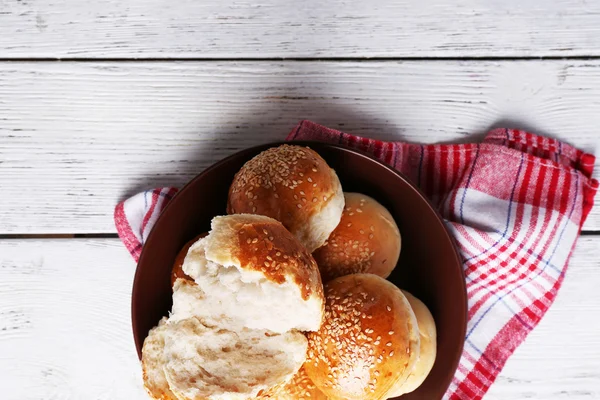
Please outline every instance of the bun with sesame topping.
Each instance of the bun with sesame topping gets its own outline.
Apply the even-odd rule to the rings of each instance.
[[[264,400],[327,400],[328,398],[315,386],[306,373],[306,372],[303,366],[292,378],[290,381],[276,386],[262,395],[257,397],[257,399]]]
[[[319,330],[323,318],[324,308],[323,289],[317,265],[311,255],[297,239],[276,220],[260,215],[239,214],[213,218],[211,225],[211,231],[182,250],[183,260],[179,269],[177,259],[174,266],[173,305],[168,317],[161,320],[158,327],[152,329],[144,342],[142,354],[145,387],[152,398],[166,400],[181,399],[232,400],[251,399],[276,387],[281,387],[292,379],[306,360],[307,340],[302,331]]]
[[[290,232],[286,230],[280,222],[265,216],[245,214],[215,217],[212,221],[210,234],[196,242],[189,248],[182,267],[183,271],[193,282],[178,279],[175,283],[173,302],[172,319],[184,319],[194,315],[210,325],[218,325],[233,329],[247,328],[252,329],[262,329],[279,334],[294,329],[305,331],[318,330],[322,322],[324,298],[322,285],[317,265],[311,255]]]
[[[229,214],[244,213],[264,215],[280,221],[311,252],[321,246],[339,223],[344,205],[344,198],[340,182],[334,170],[328,166],[324,159],[314,151],[306,147],[290,145],[283,145],[262,152],[246,163],[235,176],[229,190],[227,210]]]
[[[418,324],[420,336],[420,355],[418,360],[408,378],[405,382],[398,382],[390,391],[387,398],[397,397],[415,390],[423,383],[431,370],[435,362],[437,349],[437,335],[435,322],[432,315],[426,305],[418,299],[409,293],[403,290],[403,293],[409,302],[415,314]]]
[[[332,233],[325,244],[314,252],[313,255],[319,267],[324,282],[340,276],[356,273],[372,273],[385,278],[388,277],[398,262],[401,246],[401,239],[400,232],[392,216],[386,208],[371,197],[357,193],[344,193],[345,205],[340,223]]]
[[[325,285],[325,317],[321,330],[307,334],[309,344],[306,362],[304,366],[309,377],[320,390],[329,398],[338,399],[375,400],[384,398],[396,383],[406,381],[419,356],[420,340],[416,317],[408,301],[399,289],[389,281],[372,274],[353,274],[334,279]]]

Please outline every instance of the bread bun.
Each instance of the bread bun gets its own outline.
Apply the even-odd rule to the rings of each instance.
[[[412,371],[405,382],[398,382],[389,393],[387,397],[397,397],[415,390],[423,383],[433,367],[436,358],[437,348],[437,340],[436,327],[434,319],[426,305],[418,299],[409,293],[403,290],[403,293],[409,302],[417,319],[420,337],[420,355]]]
[[[171,277],[171,286],[174,287],[176,279],[184,279],[193,282],[192,278],[191,278],[184,273],[182,268],[185,257],[190,247],[197,241],[201,238],[206,236],[208,233],[204,233],[197,236],[193,239],[187,242],[177,255],[174,263],[172,268]]]
[[[291,380],[283,384],[281,384],[273,388],[263,395],[257,397],[258,399],[263,400],[328,400],[328,398],[315,386],[306,373],[306,372],[303,366],[292,378]]]
[[[157,327],[151,329],[147,337],[144,342],[142,349],[142,367],[144,386],[150,397],[156,400],[178,400],[174,393],[172,392],[166,379],[163,367],[165,363],[164,352],[164,335],[166,328],[167,319],[163,318]]]
[[[229,190],[228,214],[243,213],[259,214],[271,217],[281,222],[311,252],[322,245],[340,221],[344,203],[342,188],[337,175],[316,152],[306,147],[283,145],[262,152],[246,163],[235,176]]]
[[[397,287],[379,276],[368,274],[354,274],[334,279],[325,285],[326,304],[324,321],[320,330],[308,334],[309,347],[305,368],[308,375],[318,388],[329,398],[340,399],[372,400],[385,398],[385,396],[397,381],[405,381],[419,356],[419,348],[420,342],[417,321],[408,301]]]
[[[179,399],[228,400],[241,399],[253,399],[260,393],[273,387],[281,382],[290,380],[302,365],[305,359],[307,340],[302,333],[295,331],[282,334],[267,335],[264,331],[242,330],[234,332],[217,327],[205,326],[196,317],[176,322],[168,322],[164,337],[164,371],[171,390]]]
[[[183,279],[177,280],[173,297],[172,319],[179,320],[196,316],[209,325],[217,325],[233,330],[242,328],[259,329],[280,333],[295,329],[303,331],[319,330],[322,320],[324,303],[323,290],[318,268],[310,253],[276,220],[260,215],[239,214],[213,218],[209,235],[192,244],[183,262],[183,272],[195,281],[195,285],[185,284]]]
[[[399,258],[401,246],[401,238],[399,230],[392,216],[387,209],[371,197],[357,193],[344,193],[345,199],[345,205],[340,223],[332,233],[325,244],[314,252],[313,255],[319,267],[324,282],[340,276],[356,273],[372,273],[387,278],[396,265]]]

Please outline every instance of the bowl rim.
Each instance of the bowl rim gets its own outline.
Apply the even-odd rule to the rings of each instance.
[[[149,242],[155,234],[157,224],[165,217],[179,195],[187,190],[204,175],[244,153],[254,154],[258,151],[263,151],[273,147],[284,145],[295,145],[308,147],[320,153],[311,146],[335,148],[344,152],[351,153],[379,165],[395,175],[402,180],[420,197],[435,216],[438,224],[451,244],[453,259],[458,268],[462,284],[463,306],[462,321],[458,321],[461,326],[461,335],[463,339],[459,345],[458,357],[452,362],[452,368],[453,374],[444,383],[444,388],[448,388],[458,367],[464,348],[466,337],[468,317],[468,300],[463,263],[455,240],[445,223],[443,218],[439,212],[425,195],[423,191],[402,173],[394,168],[382,162],[373,156],[361,150],[337,144],[319,141],[291,140],[293,141],[281,141],[269,142],[245,148],[235,152],[211,165],[195,176],[180,189],[167,204],[158,217],[145,242]],[[137,322],[134,317],[137,313],[136,301],[139,276],[141,274],[139,266],[144,259],[146,246],[142,245],[142,250],[136,268],[132,284],[131,307],[131,316],[134,340],[138,357],[141,361],[142,355],[141,350],[145,339],[137,336]]]

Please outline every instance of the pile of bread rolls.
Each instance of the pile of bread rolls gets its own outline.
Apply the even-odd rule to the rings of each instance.
[[[436,328],[431,313],[422,302],[385,279],[397,265],[401,247],[400,232],[390,213],[374,199],[358,193],[344,193],[337,175],[317,153],[306,147],[284,145],[264,151],[246,163],[236,175],[230,187],[226,215],[212,219],[210,232],[200,235],[185,245],[174,262],[172,273],[173,301],[171,312],[150,331],[142,349],[142,363],[145,388],[153,399],[171,400],[280,399],[350,399],[363,400],[392,398],[415,390],[425,379],[433,366],[436,355]]]

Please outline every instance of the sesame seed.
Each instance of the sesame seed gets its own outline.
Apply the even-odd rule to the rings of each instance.
[[[390,351],[389,355],[391,358],[394,354],[394,351]]]
[[[315,183],[314,182],[313,187],[317,187],[317,183]]]
[[[392,342],[387,342],[386,345],[387,347],[391,347],[392,346]]]
[[[300,208],[298,209],[302,208],[302,205],[301,204],[297,204],[297,208]]]
[[[318,201],[319,200],[315,197],[313,197],[312,201],[313,203]]]
[[[358,208],[355,210],[359,213],[362,213],[363,212],[362,209]]]
[[[391,307],[389,306],[390,305],[386,306],[386,308],[388,312],[391,311]]]
[[[252,212],[256,212],[257,208],[255,207],[253,207],[252,210]]]
[[[248,238],[246,242],[248,243],[246,244],[250,244],[252,242],[250,238]]]
[[[389,335],[393,335],[394,333],[393,329],[392,331],[389,331],[388,333]]]
[[[309,177],[307,178],[308,182],[312,183],[313,181],[311,177]]]
[[[352,223],[348,223],[347,226],[347,227],[351,227],[352,225]]]
[[[373,239],[374,235],[372,233],[369,235],[369,239]]]
[[[327,201],[327,197],[325,196],[323,196],[323,200],[326,201]]]
[[[373,233],[375,231],[374,226],[370,226],[370,229]]]
[[[254,238],[252,241],[253,245],[254,244],[258,242],[258,238]]]
[[[316,168],[312,168],[313,173],[314,172],[317,172],[317,169]]]

